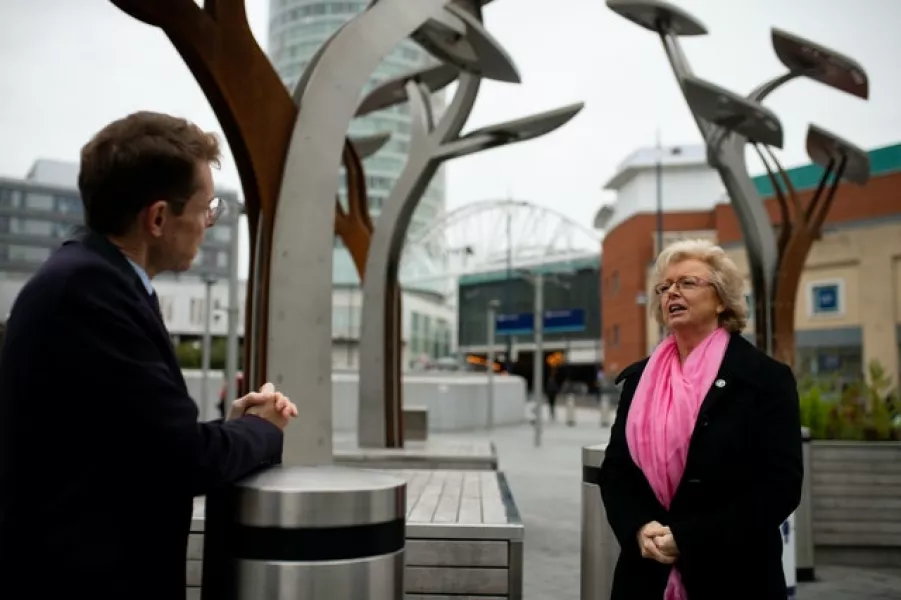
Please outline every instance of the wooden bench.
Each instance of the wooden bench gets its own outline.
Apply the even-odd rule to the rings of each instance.
[[[406,569],[405,580],[406,600],[441,600],[474,597],[484,600],[522,600],[524,528],[504,474],[495,471],[409,470],[391,471],[407,479]],[[203,505],[202,501],[196,502],[188,551],[187,570],[188,600],[198,600],[200,596],[203,536]]]
[[[424,441],[428,439],[428,409],[423,406],[409,406],[402,409],[404,439],[410,441]]]
[[[425,442],[408,442],[403,449],[383,449],[355,448],[355,441],[349,438],[335,439],[334,459],[337,464],[359,468],[423,470],[498,470],[498,457],[493,441],[471,441],[434,438]]]

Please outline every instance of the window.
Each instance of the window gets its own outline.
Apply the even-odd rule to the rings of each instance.
[[[190,302],[190,322],[194,325],[199,325],[203,324],[205,315],[205,300],[197,298],[192,298]]]
[[[822,281],[810,283],[808,288],[809,304],[809,311],[810,316],[818,317],[825,316],[840,316],[844,313],[843,282],[839,280],[832,280],[830,281]]]

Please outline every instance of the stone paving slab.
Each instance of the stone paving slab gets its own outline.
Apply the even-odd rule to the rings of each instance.
[[[546,424],[542,447],[534,448],[533,429],[527,425],[500,428],[491,433],[485,432],[431,434],[430,438],[467,439],[471,440],[490,439],[495,442],[499,458],[499,470],[505,472],[525,525],[524,582],[524,600],[579,600],[581,492],[581,449],[584,445],[602,443],[608,439],[609,430],[600,427],[597,410],[577,409],[577,426],[567,427],[562,421],[562,411],[558,411],[558,422]],[[875,570],[817,566],[818,581],[799,586],[798,600],[901,600],[901,571]]]

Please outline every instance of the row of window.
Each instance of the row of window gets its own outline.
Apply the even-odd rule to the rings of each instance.
[[[366,6],[365,2],[358,1],[354,2],[350,1],[344,1],[342,2],[321,2],[303,5],[280,12],[273,11],[273,16],[270,20],[270,26],[273,27],[286,23],[294,22],[307,17],[321,17],[327,15],[352,15],[361,12]],[[292,4],[287,0],[280,0],[279,7],[284,8]]]

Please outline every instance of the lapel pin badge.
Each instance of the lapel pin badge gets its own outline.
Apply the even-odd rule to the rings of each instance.
[[[726,383],[724,379],[717,379],[714,383],[715,387],[721,388],[725,387]]]

